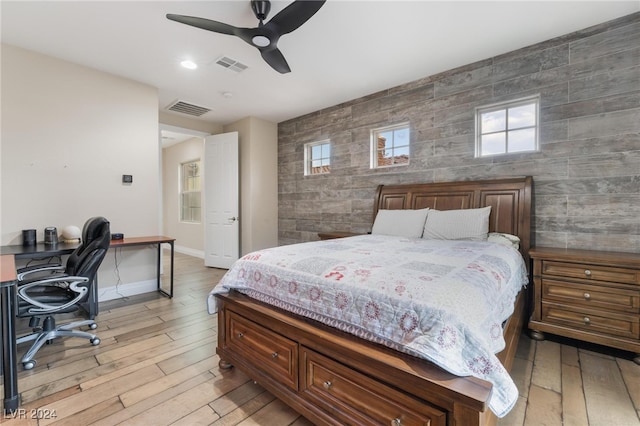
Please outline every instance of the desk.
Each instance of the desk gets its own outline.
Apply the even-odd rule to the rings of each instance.
[[[66,255],[70,254],[78,247],[79,243],[60,243],[53,245],[38,244],[29,246],[14,245],[0,246],[0,265],[1,281],[0,296],[2,343],[2,359],[4,383],[4,411],[8,413],[16,410],[19,405],[19,396],[17,382],[17,352],[15,323],[16,311],[16,274],[15,259],[34,259]],[[157,289],[161,294],[173,298],[174,265],[174,245],[175,239],[163,236],[148,236],[144,237],[135,237],[111,241],[110,248],[150,245],[157,245]],[[170,245],[171,254],[170,291],[165,291],[161,285],[161,246],[166,243]],[[87,311],[92,320],[98,314],[97,292],[93,291],[93,300],[89,301]]]
[[[110,248],[126,247],[146,245],[153,245],[157,246],[157,288],[159,292],[168,297],[173,297],[173,286],[174,248],[175,238],[163,236],[144,236],[142,237],[135,237],[125,238],[121,240],[111,240],[110,244]],[[61,242],[54,245],[39,243],[30,246],[16,245],[0,246],[0,255],[14,255],[16,259],[34,259],[66,255],[71,254],[79,245],[79,243],[67,243]],[[169,244],[171,251],[170,259],[171,263],[170,280],[170,288],[168,292],[161,288],[161,248],[162,244]]]
[[[17,259],[38,259],[71,254],[79,245],[79,243],[66,243],[62,242],[53,245],[49,244],[39,243],[32,245],[25,246],[21,245],[9,245],[0,247],[0,255],[13,255]]]
[[[2,352],[4,387],[4,398],[3,403],[5,412],[13,412],[19,407],[19,396],[17,382],[17,350],[15,324],[16,310],[16,273],[14,256],[10,255],[1,255],[0,260],[0,306],[3,317],[1,330],[2,336]]]

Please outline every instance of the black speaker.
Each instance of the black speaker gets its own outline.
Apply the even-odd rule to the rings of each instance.
[[[36,243],[36,230],[34,229],[24,229],[26,230],[22,230],[22,238],[23,244],[24,246],[28,246],[35,245]]]

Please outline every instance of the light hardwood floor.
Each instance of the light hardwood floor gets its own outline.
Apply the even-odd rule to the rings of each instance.
[[[95,348],[82,339],[61,339],[43,348],[37,356],[38,364],[34,370],[19,372],[19,383],[24,411],[16,414],[23,419],[0,418],[0,423],[11,425],[216,425],[309,426],[310,422],[298,415],[236,369],[221,372],[215,352],[217,319],[207,314],[205,302],[207,293],[226,271],[203,267],[202,260],[176,253],[175,298],[169,299],[153,293],[101,304],[98,333],[103,342]],[[530,425],[621,426],[640,426],[640,366],[605,348],[578,347],[579,343],[556,340],[536,342],[522,335],[512,373],[521,395],[514,410],[498,422],[500,426]],[[20,355],[27,347],[19,347]]]

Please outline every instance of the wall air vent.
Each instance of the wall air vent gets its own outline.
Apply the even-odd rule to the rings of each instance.
[[[243,71],[248,68],[248,66],[228,57],[224,56],[216,60],[216,64],[217,64],[225,68],[233,71],[239,73]]]
[[[212,109],[196,105],[183,101],[178,100],[167,107],[167,110],[197,117],[199,117],[211,111]]]

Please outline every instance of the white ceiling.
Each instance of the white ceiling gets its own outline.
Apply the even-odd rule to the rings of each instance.
[[[170,21],[164,15],[171,13],[203,17],[237,26],[254,27],[257,23],[248,0],[228,1],[1,1],[1,42],[32,50],[158,87],[160,111],[178,99],[213,109],[200,119],[225,125],[248,116],[279,122],[404,83],[562,35],[622,16],[640,11],[640,1],[496,1],[358,1],[330,0],[303,26],[280,39],[279,45],[293,72],[281,75],[266,64],[257,50],[236,37],[214,33]],[[238,75],[215,64],[215,60],[224,55],[250,66]],[[184,59],[190,59],[201,65],[194,72],[178,65]],[[269,19],[290,2],[274,1]]]

